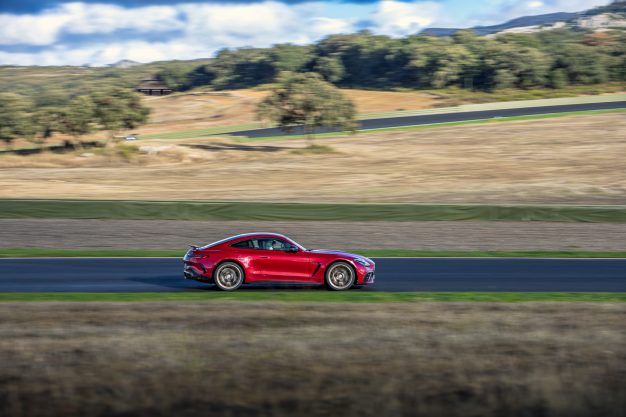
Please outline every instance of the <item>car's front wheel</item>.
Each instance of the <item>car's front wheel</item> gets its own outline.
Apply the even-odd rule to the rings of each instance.
[[[326,285],[329,289],[337,291],[346,290],[352,287],[355,282],[356,277],[355,272],[351,265],[345,262],[335,262],[327,270],[325,276]]]
[[[219,265],[215,271],[214,278],[215,283],[218,289],[225,291],[234,291],[242,285],[244,281],[244,271],[237,263],[231,262],[226,262]]]

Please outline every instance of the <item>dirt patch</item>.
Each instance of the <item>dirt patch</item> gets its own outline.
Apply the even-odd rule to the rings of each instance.
[[[235,416],[439,416],[566,416],[581,415],[622,416],[625,404],[626,338],[623,325],[626,312],[624,304],[540,303],[506,304],[479,303],[353,304],[199,302],[171,303],[4,303],[0,305],[0,415],[13,416]]]
[[[486,124],[326,138],[316,141],[331,148],[333,153],[318,154],[293,152],[294,148],[306,148],[305,139],[245,143],[246,150],[222,146],[228,139],[217,139],[141,141],[140,146],[159,148],[176,147],[175,158],[162,158],[158,152],[140,164],[122,161],[110,167],[88,162],[74,163],[75,155],[59,155],[53,165],[43,156],[0,158],[0,188],[4,197],[188,200],[228,200],[370,202],[513,203],[626,204],[626,180],[623,157],[626,153],[626,116],[620,113],[589,116],[574,116],[548,120]],[[273,146],[276,151],[268,152],[263,146]]]
[[[391,112],[395,111],[424,109],[434,107],[437,100],[436,96],[424,92],[412,91],[403,92],[381,91],[375,91],[352,89],[343,89],[342,92],[354,102],[358,113]]]
[[[250,89],[215,92],[199,92],[158,97],[143,97],[144,104],[151,109],[150,121],[136,131],[141,134],[148,134],[170,132],[181,130],[199,129],[218,126],[236,125],[256,121],[256,104],[269,93],[263,91]]]
[[[189,244],[209,243],[233,235],[258,231],[284,233],[308,248],[369,249],[462,250],[597,250],[626,251],[626,224],[521,222],[351,222],[269,222],[247,221],[214,222],[202,221],[73,220],[59,219],[0,219],[0,247],[35,247],[77,249],[89,248],[168,249],[184,248]]]

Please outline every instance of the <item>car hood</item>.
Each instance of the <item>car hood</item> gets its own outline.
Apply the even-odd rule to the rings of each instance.
[[[373,261],[367,257],[351,253],[341,251],[331,250],[320,249],[316,249],[314,250],[309,250],[310,253],[324,254],[340,256],[351,259],[354,259],[359,258],[368,260],[371,264]]]

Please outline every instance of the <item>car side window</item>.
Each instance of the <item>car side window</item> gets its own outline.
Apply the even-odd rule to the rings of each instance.
[[[258,244],[255,239],[251,239],[247,240],[241,241],[231,245],[231,247],[237,248],[256,249],[258,248]]]
[[[259,247],[258,248],[262,250],[279,250],[277,251],[286,250],[291,245],[283,240],[275,238],[263,238],[261,239],[257,239]]]

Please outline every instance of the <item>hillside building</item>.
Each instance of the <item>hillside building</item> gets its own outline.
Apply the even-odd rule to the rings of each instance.
[[[140,84],[135,88],[136,91],[142,93],[146,95],[154,95],[159,96],[171,94],[172,90],[166,84],[154,77],[142,80]]]

